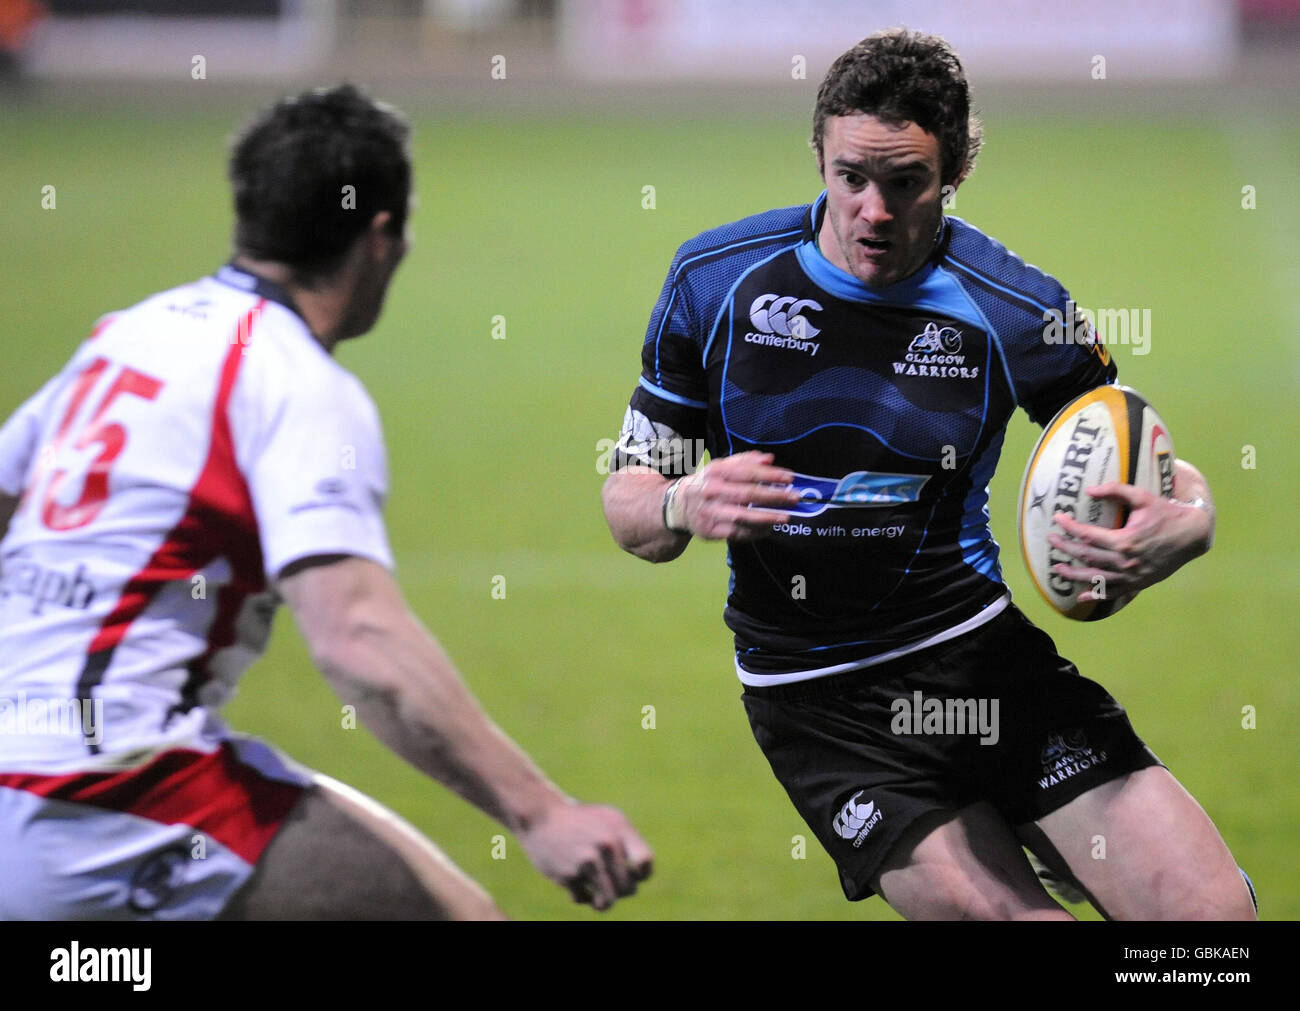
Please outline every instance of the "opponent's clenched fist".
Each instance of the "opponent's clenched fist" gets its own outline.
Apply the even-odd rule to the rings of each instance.
[[[612,807],[567,801],[553,806],[537,821],[519,832],[520,841],[530,859],[539,871],[567,889],[575,901],[589,904],[598,910],[608,909],[619,898],[634,894],[640,881],[649,877],[652,869],[653,852],[620,811]]]

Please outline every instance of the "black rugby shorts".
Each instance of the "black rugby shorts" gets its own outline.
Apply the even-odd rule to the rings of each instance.
[[[873,894],[869,882],[905,830],[920,817],[937,812],[953,812],[981,800],[990,802],[1012,826],[1037,820],[1104,782],[1161,762],[1135,733],[1123,708],[1101,687],[1057,653],[1053,640],[1010,604],[1002,614],[964,636],[874,667],[787,685],[746,688],[742,697],[754,735],[791,800],[837,865],[846,898],[857,901]]]

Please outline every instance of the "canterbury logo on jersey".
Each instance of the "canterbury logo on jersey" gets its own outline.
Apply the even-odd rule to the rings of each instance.
[[[922,490],[929,479],[929,475],[920,475],[860,471],[851,473],[840,479],[824,478],[796,473],[792,488],[800,494],[801,500],[790,512],[806,516],[814,516],[833,508],[856,508],[905,504],[918,501]]]
[[[789,297],[780,297],[774,294],[764,294],[755,299],[751,305],[749,314],[752,325],[759,332],[808,339],[815,337],[822,331],[810,323],[802,314],[806,310],[822,311],[822,306],[814,300]]]
[[[764,346],[809,353],[814,358],[821,345],[810,339],[822,332],[802,314],[807,311],[822,311],[822,306],[814,300],[769,294],[760,295],[750,305],[749,318],[754,330],[743,335],[745,342]]]

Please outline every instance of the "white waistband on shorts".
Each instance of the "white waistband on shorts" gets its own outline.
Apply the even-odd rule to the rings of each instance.
[[[990,621],[1003,611],[1011,601],[1008,593],[1004,595],[967,620],[926,638],[891,651],[864,659],[820,668],[782,673],[763,674],[751,672],[743,668],[738,656],[736,660],[737,674],[741,682],[748,686],[767,686],[793,683],[866,668],[939,644],[971,631]]]

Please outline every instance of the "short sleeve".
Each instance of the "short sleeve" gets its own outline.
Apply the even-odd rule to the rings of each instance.
[[[245,399],[258,393],[253,382],[242,403],[242,424],[231,418],[236,437],[236,454],[249,486],[261,540],[266,576],[273,581],[290,562],[315,555],[344,554],[369,558],[390,569],[394,566],[382,517],[387,491],[387,462],[377,410],[359,382],[338,367],[298,376],[282,389],[262,393],[258,404]]]
[[[1059,410],[1076,397],[1100,385],[1112,383],[1117,379],[1117,368],[1106,346],[1098,337],[1095,327],[1075,306],[1074,302],[1062,291],[1062,301],[1044,313],[1044,319],[1015,342],[1012,363],[1018,401],[1035,423],[1045,426]]]
[[[640,380],[631,397],[612,462],[613,470],[630,464],[651,465],[673,475],[678,469],[663,462],[682,458],[681,440],[699,444],[704,439],[707,417],[707,383],[702,354],[702,341],[693,310],[689,289],[680,279],[678,267],[683,254],[679,251],[673,262],[650,319],[643,345]]]
[[[19,407],[0,430],[0,493],[13,497],[19,496],[26,483],[28,471],[38,451],[41,435],[45,425],[45,414],[61,386],[61,372]]]

